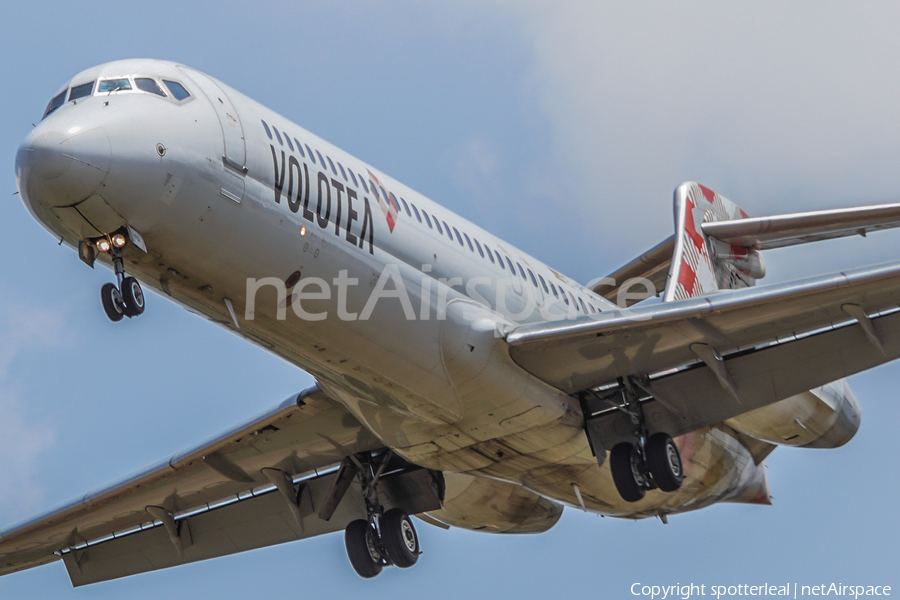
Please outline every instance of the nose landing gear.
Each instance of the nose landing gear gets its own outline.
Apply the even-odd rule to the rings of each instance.
[[[124,264],[122,256],[122,248],[125,243],[122,236],[121,245],[117,245],[116,237],[122,234],[113,237],[113,244],[106,244],[106,250],[111,256],[118,285],[111,283],[104,284],[101,288],[101,301],[107,317],[114,322],[118,322],[124,317],[132,318],[142,314],[145,308],[145,298],[139,282],[133,277],[126,277],[124,271]]]

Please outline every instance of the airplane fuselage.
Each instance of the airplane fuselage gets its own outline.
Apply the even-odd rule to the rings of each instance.
[[[412,463],[439,471],[491,478],[522,486],[546,498],[609,516],[648,516],[697,508],[722,500],[769,502],[764,473],[738,432],[724,424],[678,438],[686,475],[682,489],[669,495],[654,490],[636,504],[623,501],[614,488],[607,463],[599,465],[586,438],[580,401],[528,374],[510,359],[502,335],[521,323],[596,314],[616,308],[609,301],[215,79],[173,63],[141,60],[110,63],[81,73],[72,80],[71,88],[93,81],[93,93],[60,105],[29,134],[17,156],[17,181],[27,208],[53,235],[71,247],[127,226],[142,236],[147,252],[130,243],[125,249],[125,270],[149,287],[307,371],[389,447]],[[141,78],[180,83],[191,95],[183,99],[138,89],[99,91],[100,81]]]

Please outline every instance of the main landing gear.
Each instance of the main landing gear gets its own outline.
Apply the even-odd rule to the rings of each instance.
[[[684,470],[678,448],[671,436],[664,432],[659,432],[649,435],[644,422],[643,412],[629,381],[625,380],[623,384],[623,394],[624,405],[622,409],[629,413],[635,426],[635,443],[622,442],[614,446],[610,454],[610,468],[615,485],[621,497],[628,502],[635,502],[643,498],[648,490],[658,489],[664,492],[672,492],[678,490],[683,482]]]
[[[124,317],[132,318],[142,314],[145,308],[145,298],[139,282],[133,277],[125,276],[122,249],[127,243],[125,235],[121,233],[117,233],[108,238],[100,238],[96,243],[97,248],[101,251],[109,253],[113,263],[117,284],[107,283],[101,287],[101,301],[105,312],[109,319],[114,322],[120,321]]]
[[[402,568],[409,568],[416,563],[421,552],[416,531],[409,515],[403,509],[395,508],[385,511],[378,499],[377,492],[378,481],[390,457],[388,453],[377,470],[373,470],[373,464],[357,464],[368,515],[368,519],[357,519],[348,524],[345,530],[345,543],[349,560],[357,574],[364,578],[372,578],[379,574],[385,566],[393,565]]]
[[[345,544],[350,562],[357,574],[364,578],[371,578],[379,574],[385,566],[394,565],[401,568],[411,567],[417,562],[420,552],[418,538],[410,517],[402,509],[393,508],[376,517],[352,521],[345,530]]]
[[[679,452],[674,440],[667,434],[663,432],[656,433],[648,438],[643,431],[638,437],[637,443],[621,442],[614,447],[610,455],[610,467],[617,490],[623,499],[629,502],[635,502],[643,498],[647,490],[657,488],[665,492],[672,492],[680,488],[684,474]]]

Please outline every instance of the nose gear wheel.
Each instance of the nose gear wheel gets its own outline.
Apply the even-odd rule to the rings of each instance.
[[[107,317],[114,322],[120,321],[124,317],[133,318],[143,313],[145,308],[145,297],[140,284],[136,278],[125,275],[121,248],[111,247],[109,253],[113,262],[114,271],[116,275],[117,284],[107,283],[101,287],[101,301]]]

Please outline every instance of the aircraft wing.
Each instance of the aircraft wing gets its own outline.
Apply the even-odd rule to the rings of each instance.
[[[72,582],[76,586],[341,530],[353,519],[366,517],[364,501],[355,481],[328,521],[320,518],[318,512],[326,505],[338,474],[335,469],[351,454],[382,449],[384,445],[338,403],[314,386],[253,420],[107,488],[85,496],[66,506],[0,533],[0,576],[63,558]],[[383,499],[385,505],[403,506],[409,514],[437,508],[428,471],[400,471],[391,479],[386,472],[383,482],[390,497]]]
[[[612,390],[618,379],[631,377],[648,398],[643,408],[649,427],[677,435],[703,427],[900,357],[900,262],[777,285],[725,291],[706,296],[634,307],[572,320],[520,326],[507,336],[511,358],[526,370],[563,391],[594,399],[603,395],[601,385]],[[606,447],[630,435],[632,427],[625,414],[610,407],[595,424],[600,442]]]

